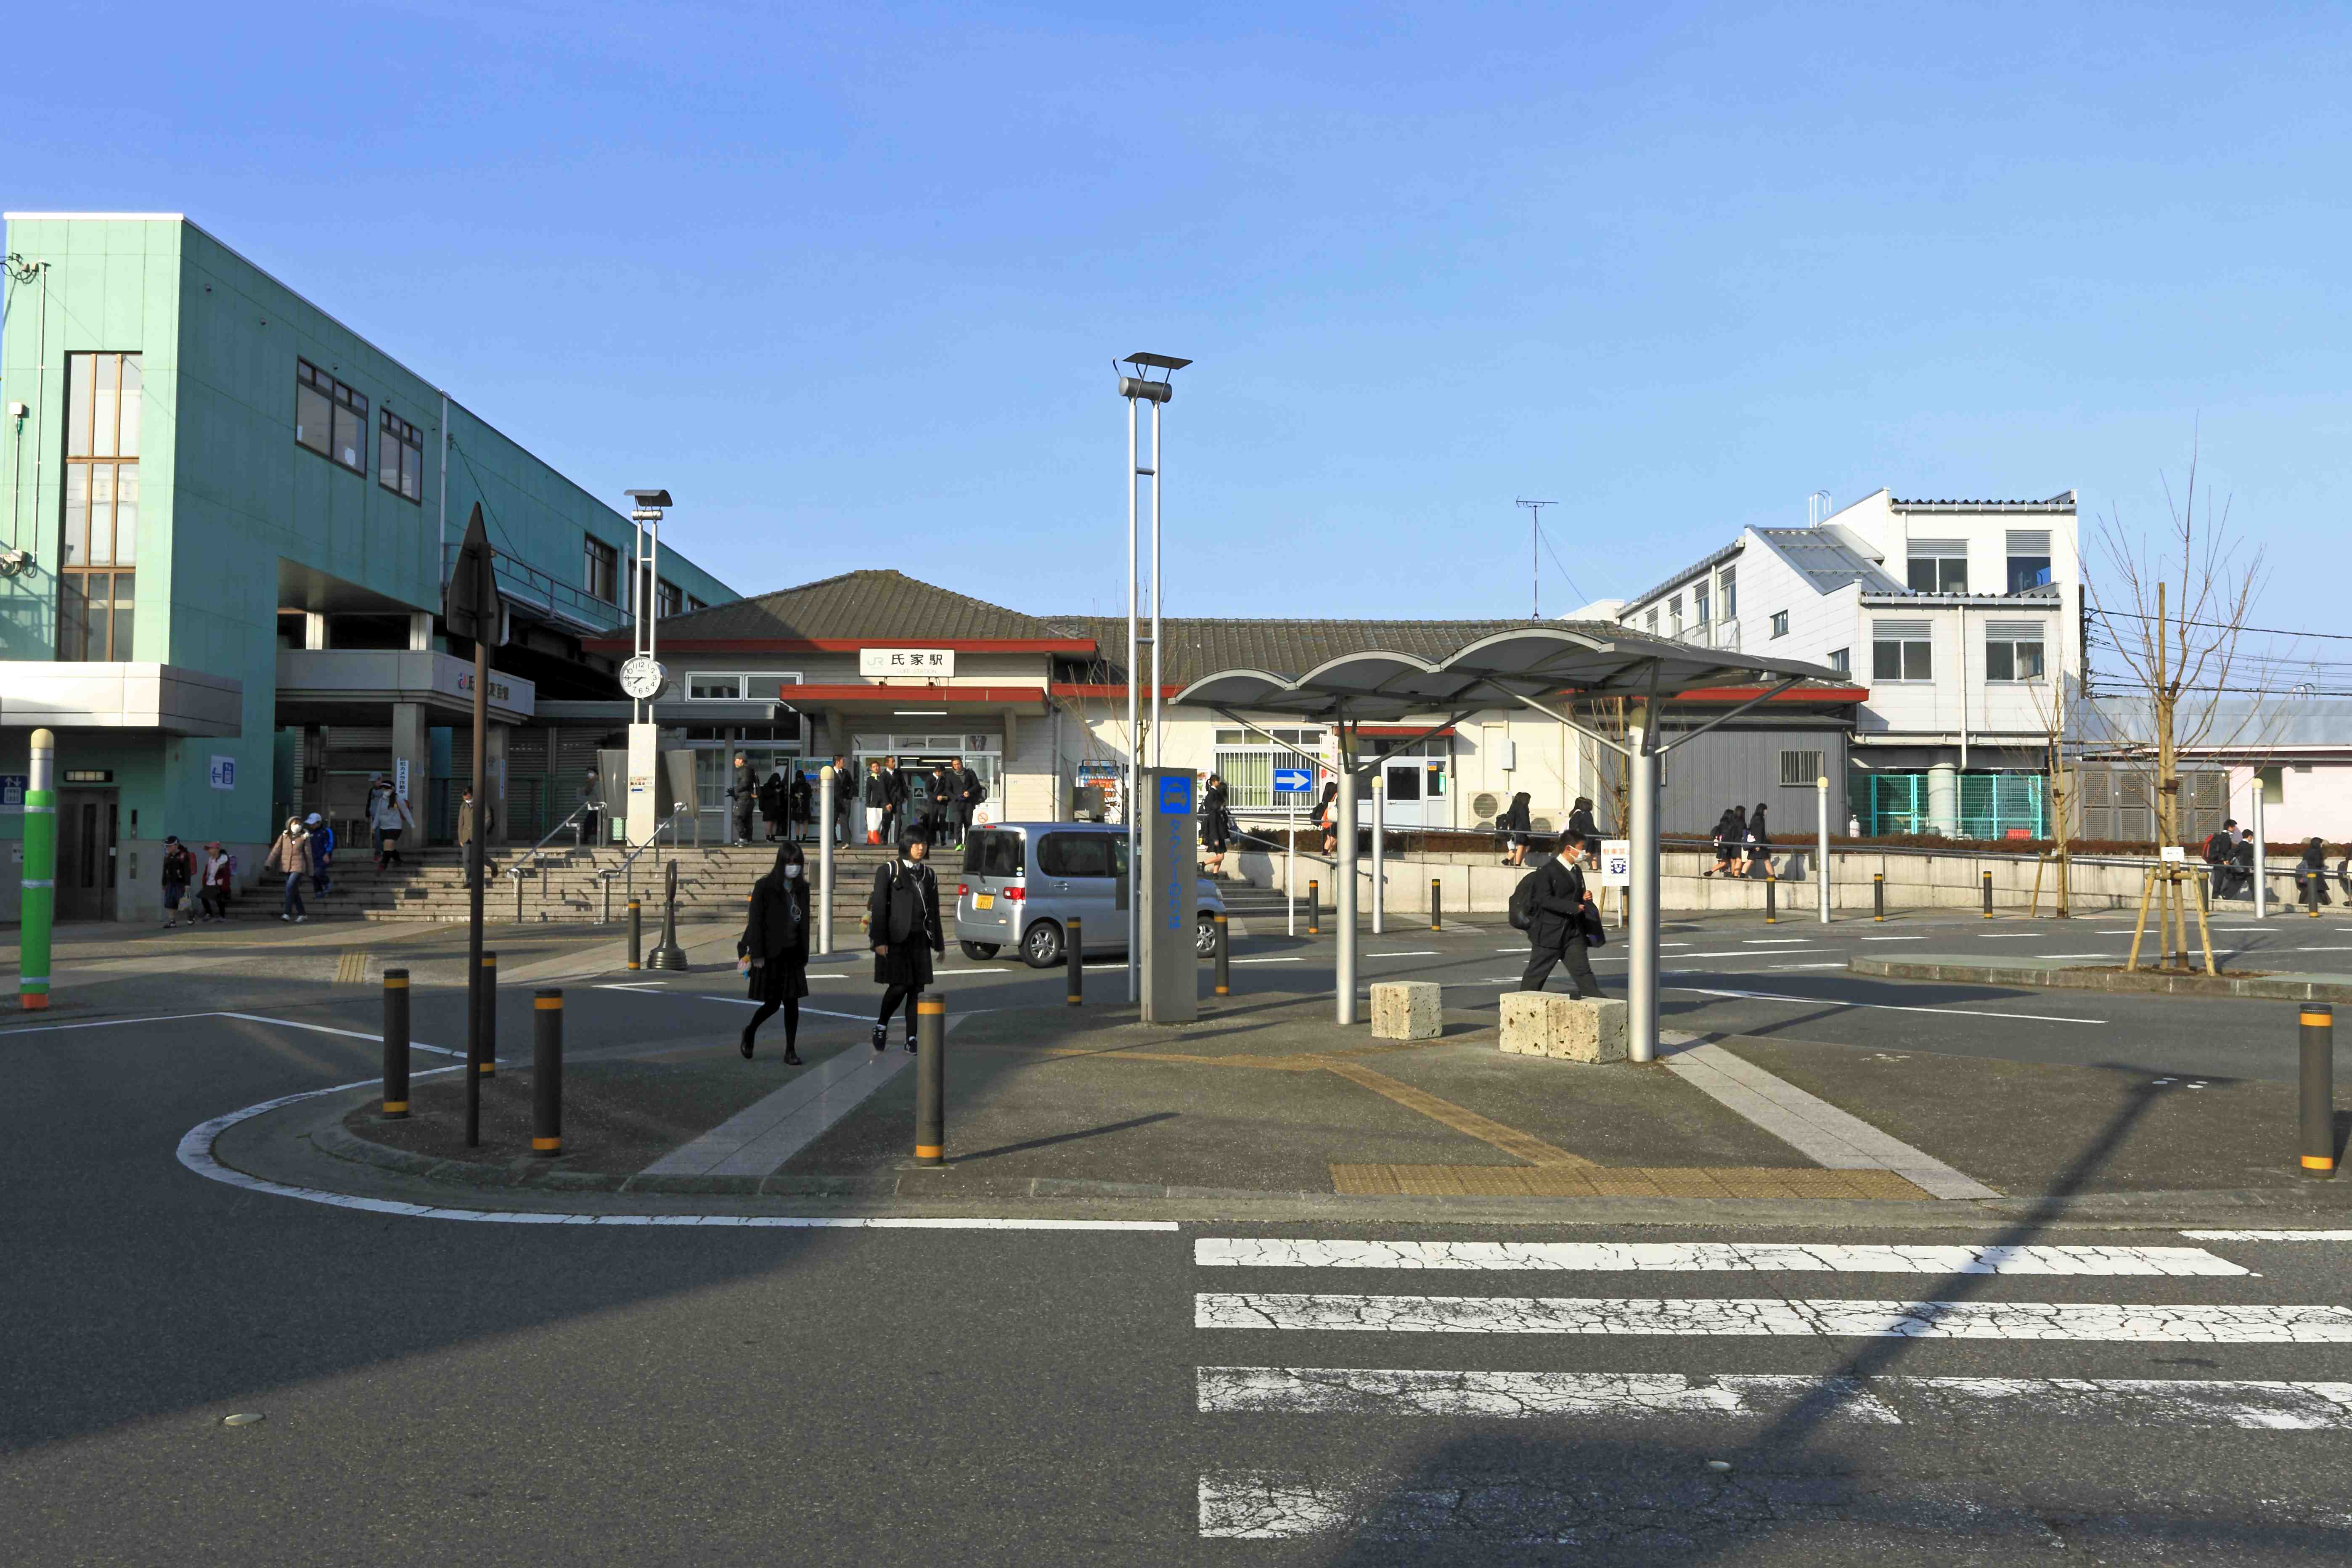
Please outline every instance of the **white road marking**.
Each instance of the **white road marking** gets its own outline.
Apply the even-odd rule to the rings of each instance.
[[[2112,1422],[2131,1428],[2156,1425],[2233,1427],[2242,1429],[2352,1431],[2352,1383],[2159,1379],[2127,1379],[1906,1377],[1872,1381],[1874,1392],[1882,1382],[1941,1415],[1963,1416],[1980,1413],[2003,1419],[2020,1416]]]
[[[1366,952],[1365,956],[1371,957],[1433,956],[1442,955],[1439,950],[1381,950]]]
[[[2310,952],[2352,952],[2352,946],[2305,946],[2294,948],[2288,951]]]
[[[1845,969],[1846,963],[1838,962],[1766,965],[1767,970],[1771,972],[1833,969]]]
[[[79,1023],[30,1026],[0,1031],[0,1038],[19,1035],[211,1018],[228,1018],[266,1024],[382,1044],[380,1035],[238,1012],[215,1011],[136,1018],[106,1019]],[[410,1049],[455,1058],[465,1056],[463,1049],[438,1047],[411,1040]]]
[[[1743,939],[1746,945],[1803,945],[1811,939]]]
[[[1307,961],[1301,956],[1234,958],[1227,961],[1231,964],[1302,963]]]
[[[2183,1230],[2179,1235],[2190,1239],[2223,1241],[2352,1241],[2352,1229],[2217,1229],[2213,1230]]]
[[[615,1215],[468,1210],[369,1198],[281,1184],[222,1165],[212,1151],[220,1133],[250,1118],[300,1101],[377,1085],[370,1079],[283,1096],[204,1121],[184,1135],[175,1152],[183,1165],[209,1179],[250,1191],[365,1213],[482,1223],[593,1226],[707,1226],[751,1228],[969,1229],[1172,1232],[1180,1228],[1174,1221],[1013,1219],[982,1217],[877,1217],[846,1218],[782,1215]],[[419,1079],[464,1070],[460,1065],[414,1075]]]
[[[1928,940],[1925,935],[1900,935],[1898,936],[1865,936],[1859,939],[1865,942],[1909,942]]]
[[[1194,1240],[1194,1264],[1201,1267],[1462,1270],[1878,1273],[2110,1277],[2237,1277],[2252,1271],[2199,1247],[1886,1245],[1834,1243],[1388,1241],[1365,1239],[1243,1238],[1205,1237]]]
[[[1203,1292],[1195,1297],[1195,1328],[1340,1331],[1662,1336],[1837,1338],[1841,1337],[2201,1344],[2352,1343],[2352,1308],[2321,1304],[2192,1304],[1869,1300],[1441,1297],[1336,1294]]]
[[[2046,933],[2037,931],[2019,932],[1993,932],[1980,931],[1975,934],[1980,940],[2030,940],[2038,938]]]
[[[2018,1013],[1999,1013],[1979,1009],[1951,1007],[1933,1007],[1845,1002],[1829,998],[1675,985],[1666,985],[1665,989],[1736,998],[1770,1000],[1801,1005],[1946,1015],[1971,1016],[1990,1018],[2041,1021],[2105,1026],[2107,1020]]]
[[[1769,955],[1749,955],[1740,950],[1720,951],[1722,952],[1688,952],[1676,955],[1679,960],[1694,960],[1728,958],[1759,959]]]
[[[904,1051],[870,1051],[854,1046],[813,1068],[795,1075],[775,1090],[706,1132],[663,1155],[644,1169],[646,1175],[765,1175],[773,1173],[917,1059]]]
[[[1758,1407],[1821,1401],[1832,1415],[1875,1425],[1901,1425],[1900,1418],[1853,1379],[1784,1375],[1722,1376],[1696,1384],[1680,1373],[1599,1373],[1209,1366],[1196,1369],[1197,1408],[1204,1414],[1361,1415],[1536,1418],[1612,1417],[1684,1415],[1753,1416],[1767,1413]]]

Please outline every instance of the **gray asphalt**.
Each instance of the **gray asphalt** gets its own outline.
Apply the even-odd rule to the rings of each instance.
[[[2210,1243],[2254,1279],[2053,1279],[1864,1275],[1448,1274],[1195,1268],[1192,1240],[1265,1228],[1189,1226],[1180,1232],[807,1231],[494,1226],[373,1215],[239,1190],[191,1173],[173,1152],[194,1123],[271,1098],[370,1077],[370,1043],[263,1023],[139,1024],[107,1020],[226,1005],[370,1033],[373,994],[248,973],[180,974],[75,998],[100,1028],[0,1032],[11,1092],[0,1103],[0,1562],[301,1561],[1303,1563],[1412,1562],[1993,1563],[2066,1551],[2100,1562],[2341,1562],[2352,1546],[2339,1433],[2158,1427],[2024,1417],[1871,1427],[1802,1419],[1531,1420],[1201,1413],[1196,1369],[1222,1365],[1740,1373],[2352,1380],[2352,1345],[2200,1345],[1314,1332],[1194,1328],[1195,1293],[1233,1289],[1531,1296],[1826,1297],[2181,1303],[2343,1303],[2352,1244]],[[1771,956],[1669,961],[1693,984],[1795,993],[1772,1002],[1670,993],[1677,1026],[1795,1026],[1957,1051],[2238,1052],[2252,1066],[2275,1005],[2090,998],[1856,982]],[[1350,1528],[1286,1540],[1202,1540],[1202,1479],[1263,1474],[1356,1509]],[[1368,941],[1376,973],[1423,973],[1473,988],[1515,967],[1499,930]],[[671,1003],[572,984],[577,1043],[706,1030]],[[1057,1001],[1060,979],[991,965],[948,978],[961,1006]],[[1688,1239],[1691,1234],[1520,1226],[1270,1231],[1414,1237]],[[1234,966],[1243,989],[1314,989],[1318,954],[1269,936],[1239,952],[1308,963]],[[457,995],[427,984],[416,995],[419,1039],[457,1037]],[[1695,954],[1784,932],[1676,921]],[[2092,1046],[2012,1012],[2107,1017]],[[2068,1232],[2053,1240],[2180,1244],[2172,1235]],[[525,1037],[527,999],[515,994],[500,1018],[510,1047]],[[872,994],[854,961],[836,989],[860,1011]],[[1890,1015],[1853,1005],[1866,994],[1937,1010]],[[670,984],[731,991],[731,972]],[[1717,1229],[1708,1239],[1804,1239]],[[1980,1239],[2034,1241],[2027,1224]]]

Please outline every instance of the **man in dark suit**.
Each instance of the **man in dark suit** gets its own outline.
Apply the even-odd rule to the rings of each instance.
[[[1603,994],[1587,957],[1584,927],[1589,897],[1580,863],[1587,846],[1579,835],[1563,834],[1556,854],[1528,876],[1514,894],[1514,901],[1523,901],[1531,952],[1519,990],[1541,991],[1555,965],[1565,963],[1574,997],[1598,997]]]

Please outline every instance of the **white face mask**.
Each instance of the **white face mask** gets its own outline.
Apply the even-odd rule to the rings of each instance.
[[[801,868],[797,866],[788,866],[783,868],[782,875],[788,880],[797,879],[801,873]]]

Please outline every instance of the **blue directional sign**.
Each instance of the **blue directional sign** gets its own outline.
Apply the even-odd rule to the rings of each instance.
[[[1277,768],[1273,771],[1273,787],[1276,794],[1303,794],[1310,792],[1313,784],[1310,771],[1301,768]]]

